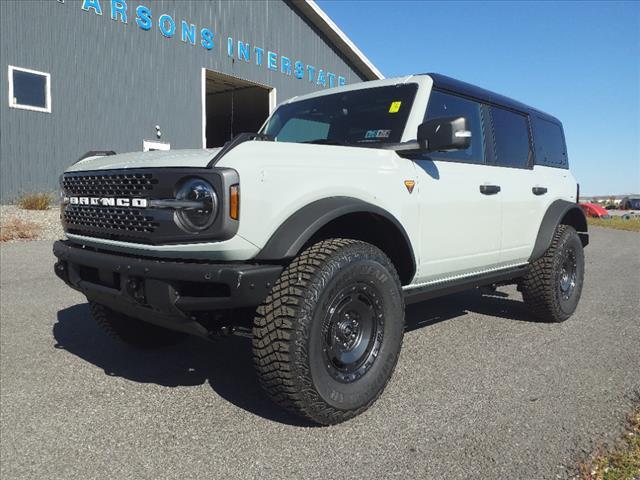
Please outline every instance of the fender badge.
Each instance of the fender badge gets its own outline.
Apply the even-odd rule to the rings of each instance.
[[[415,186],[415,181],[411,180],[406,180],[405,179],[404,184],[410,194],[412,193]]]

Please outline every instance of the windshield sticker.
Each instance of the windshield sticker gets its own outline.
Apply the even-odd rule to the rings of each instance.
[[[402,102],[400,101],[396,101],[392,102],[389,109],[389,113],[397,113],[400,109]]]
[[[389,138],[390,134],[391,134],[391,130],[385,129],[387,130],[371,130],[367,131],[365,135],[365,139]]]

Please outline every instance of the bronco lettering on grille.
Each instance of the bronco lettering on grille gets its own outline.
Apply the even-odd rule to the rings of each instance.
[[[143,198],[126,198],[104,197],[69,196],[71,197],[64,196],[63,202],[65,205],[69,204],[73,205],[88,206],[123,207],[146,208],[148,207],[148,200]]]

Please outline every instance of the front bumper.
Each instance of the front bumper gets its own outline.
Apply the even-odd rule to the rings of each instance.
[[[116,311],[168,328],[204,336],[208,335],[206,328],[196,320],[199,313],[220,311],[244,307],[255,307],[264,300],[283,269],[281,265],[272,265],[241,263],[207,263],[200,261],[192,261],[142,258],[134,256],[120,255],[85,247],[66,241],[55,241],[52,253],[59,259],[55,265],[55,273],[71,287],[83,293],[89,300],[106,305]]]

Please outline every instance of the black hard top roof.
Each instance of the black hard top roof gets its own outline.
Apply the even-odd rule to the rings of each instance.
[[[489,103],[531,114],[535,114],[537,116],[554,122],[560,124],[561,122],[555,117],[539,110],[507,97],[459,80],[436,73],[426,73],[422,75],[427,75],[432,78],[435,88],[461,94],[470,97]]]

